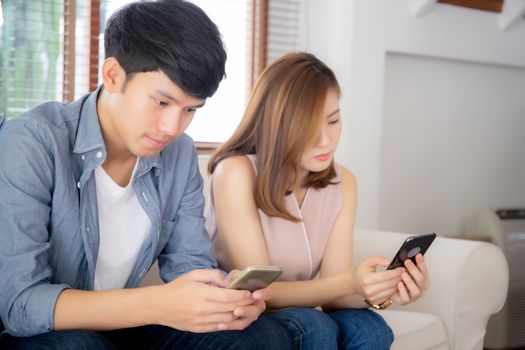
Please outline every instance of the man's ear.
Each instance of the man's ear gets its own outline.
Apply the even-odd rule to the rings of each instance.
[[[108,57],[103,63],[101,72],[104,85],[104,89],[110,92],[121,92],[123,87],[126,82],[126,74],[124,70],[116,58],[112,57]]]

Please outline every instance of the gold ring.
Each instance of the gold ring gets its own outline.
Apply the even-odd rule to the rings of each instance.
[[[379,304],[373,304],[367,299],[364,300],[368,306],[378,310],[382,310],[387,308],[393,303],[392,300],[389,299]]]

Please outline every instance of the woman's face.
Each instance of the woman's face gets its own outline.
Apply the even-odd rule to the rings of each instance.
[[[335,89],[329,89],[327,93],[323,114],[326,118],[321,127],[317,140],[307,146],[301,157],[299,167],[300,172],[305,176],[309,172],[319,172],[327,169],[330,165],[340,137],[341,127],[341,119],[338,94]]]

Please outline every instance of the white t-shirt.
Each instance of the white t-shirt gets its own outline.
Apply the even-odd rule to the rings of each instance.
[[[114,182],[101,166],[95,169],[96,190],[97,196],[99,223],[100,241],[96,266],[94,286],[95,290],[104,290],[121,288],[125,287],[143,245],[151,228],[151,222],[139,201],[132,185],[137,165],[136,163],[130,182],[126,187],[122,187]]]

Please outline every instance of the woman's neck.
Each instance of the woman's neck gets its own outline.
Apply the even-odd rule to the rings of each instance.
[[[298,171],[297,178],[295,182],[292,186],[293,195],[294,195],[299,207],[302,207],[307,190],[307,186],[304,186],[305,182],[308,172],[306,171]]]

